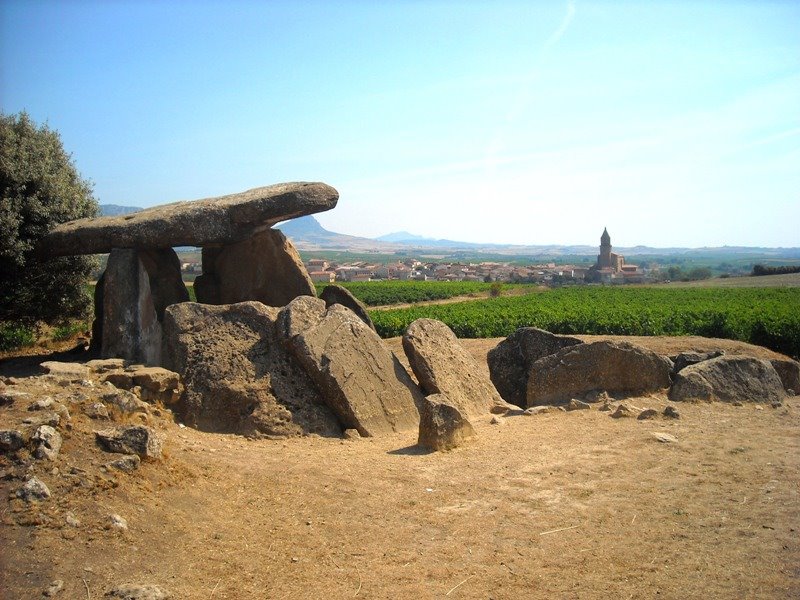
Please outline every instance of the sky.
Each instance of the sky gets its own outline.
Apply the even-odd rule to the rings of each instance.
[[[283,181],[324,181],[340,191],[338,207],[316,216],[323,226],[339,233],[372,237],[402,230],[429,237],[511,244],[596,244],[606,226],[615,245],[669,247],[741,246],[800,247],[800,1],[525,1],[355,1],[321,2],[4,0],[0,5],[0,107],[6,115],[25,110],[35,120],[57,130],[83,176],[93,180],[99,203],[147,207],[170,202],[223,195]]]

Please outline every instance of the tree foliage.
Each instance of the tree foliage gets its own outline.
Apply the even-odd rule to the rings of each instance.
[[[38,260],[34,252],[37,242],[57,224],[78,218],[96,216],[99,209],[90,182],[80,176],[70,155],[64,150],[59,134],[46,125],[37,126],[25,112],[15,115],[0,114],[0,297],[0,321],[43,322],[54,323],[84,316],[91,303],[84,286],[95,262],[90,257],[64,257],[48,260]]]

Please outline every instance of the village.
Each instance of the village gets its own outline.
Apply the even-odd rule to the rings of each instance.
[[[424,261],[410,257],[388,263],[373,263],[362,260],[358,261],[338,262],[322,258],[305,259],[304,265],[314,283],[359,282],[394,280],[419,281],[466,281],[492,283],[531,283],[545,285],[592,283],[614,284],[643,283],[654,281],[654,271],[626,263],[623,256],[612,252],[609,233],[605,229],[601,237],[600,252],[594,265],[557,264],[553,262],[526,265],[522,266],[506,262],[480,262]],[[189,279],[202,273],[202,264],[198,262],[182,262],[181,269],[185,277]]]

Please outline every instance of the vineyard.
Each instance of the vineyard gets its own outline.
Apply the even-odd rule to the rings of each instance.
[[[667,288],[581,288],[558,288],[549,292],[515,297],[504,297],[441,305],[433,305],[389,310],[371,311],[371,316],[381,337],[401,336],[407,326],[417,318],[426,317],[444,321],[460,337],[471,338],[507,336],[519,327],[532,326],[563,334],[647,335],[695,335],[740,340],[764,346],[795,357],[800,356],[800,288],[743,288],[739,289]]]
[[[342,283],[336,283],[347,289],[368,306],[376,306],[398,304],[409,304],[450,298],[458,296],[484,294],[489,292],[493,284],[480,282],[452,281],[408,281],[391,280],[385,281]],[[517,284],[502,284],[503,290],[521,287]],[[316,287],[318,295],[327,284],[318,283]]]

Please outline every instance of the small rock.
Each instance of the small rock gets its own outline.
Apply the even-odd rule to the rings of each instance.
[[[664,417],[676,419],[681,418],[679,413],[673,406],[669,405],[664,408],[663,415]]]
[[[89,418],[94,419],[108,419],[109,415],[108,411],[105,405],[101,402],[95,402],[85,407],[83,411]]]
[[[33,416],[23,419],[23,424],[35,426],[37,427],[41,425],[48,425],[52,427],[58,427],[61,422],[61,418],[57,413],[50,411],[44,411],[38,416]]]
[[[131,453],[130,455],[126,455],[116,460],[109,463],[108,466],[130,473],[138,469],[141,463],[141,460],[139,456]]]
[[[102,373],[117,369],[121,369],[125,367],[125,363],[124,359],[118,358],[112,358],[108,359],[89,360],[86,364],[86,366],[93,371],[97,373]]]
[[[532,416],[554,412],[556,411],[556,407],[549,405],[543,405],[541,406],[537,406],[531,407],[525,410],[523,414],[530,416]]]
[[[742,407],[743,405],[744,404],[740,401],[733,401],[731,404],[734,406],[738,407]]]
[[[609,412],[615,407],[608,401],[607,401],[603,403],[604,404],[597,409],[600,411],[605,412]]]
[[[652,419],[658,416],[658,411],[652,408],[648,408],[643,410],[637,417],[638,420],[643,420]]]
[[[27,410],[30,411],[46,410],[52,407],[54,403],[52,397],[46,396],[34,402],[29,406]]]
[[[763,406],[759,405],[755,405],[755,410],[758,410],[763,411]]]
[[[85,379],[89,376],[89,367],[78,363],[71,363],[52,361],[47,361],[40,364],[42,369],[48,374],[60,379],[68,381],[79,381]]]
[[[617,407],[615,411],[609,416],[616,419],[626,417],[635,417],[639,414],[639,410],[624,403],[620,403]]]
[[[662,443],[675,443],[679,440],[674,436],[670,434],[663,432],[652,432],[652,436],[658,441]]]
[[[116,587],[105,594],[105,598],[116,598],[120,600],[168,600],[173,596],[166,590],[154,585],[145,585],[126,584]]]
[[[771,406],[774,410],[783,406],[782,402],[776,401],[771,403]]]
[[[568,412],[569,411],[582,410],[586,410],[591,408],[589,403],[576,399],[571,399],[566,407]]]
[[[495,425],[500,425],[503,423],[502,422],[497,416],[493,416],[490,421],[490,424]]]
[[[612,399],[607,392],[598,390],[591,390],[584,395],[584,401],[590,403],[608,403],[612,401]]]
[[[0,393],[0,407],[11,406],[14,402],[14,396],[8,393]]]
[[[15,491],[15,496],[27,502],[38,500],[44,500],[51,497],[51,493],[48,487],[41,480],[34,476],[29,479],[26,483]]]
[[[52,597],[59,593],[63,589],[64,585],[63,580],[54,580],[49,586],[42,594],[46,597]]]
[[[162,450],[162,441],[153,429],[142,425],[137,426],[129,426],[95,432],[97,442],[105,451],[125,454],[135,454],[143,458],[160,458]]]
[[[32,438],[35,448],[33,453],[36,458],[43,459],[53,460],[58,456],[62,443],[62,437],[53,427],[46,425],[41,425],[35,432]]]
[[[123,390],[117,390],[105,394],[101,397],[106,405],[111,405],[125,413],[142,412],[146,412],[148,405],[140,400],[136,395],[129,391]]]
[[[361,438],[361,436],[357,429],[350,428],[344,430],[343,435],[344,439],[348,439],[352,440]]]
[[[787,389],[786,390],[786,394],[791,397],[796,395],[795,389],[789,388]]]
[[[67,512],[65,516],[65,521],[70,527],[76,528],[80,526],[80,521],[76,518],[72,512]]]
[[[122,530],[128,530],[128,525],[126,519],[117,514],[110,514],[109,517],[110,527],[115,529]]]
[[[20,431],[14,430],[0,430],[0,452],[6,453],[9,452],[14,452],[24,446],[25,442],[24,436]]]

